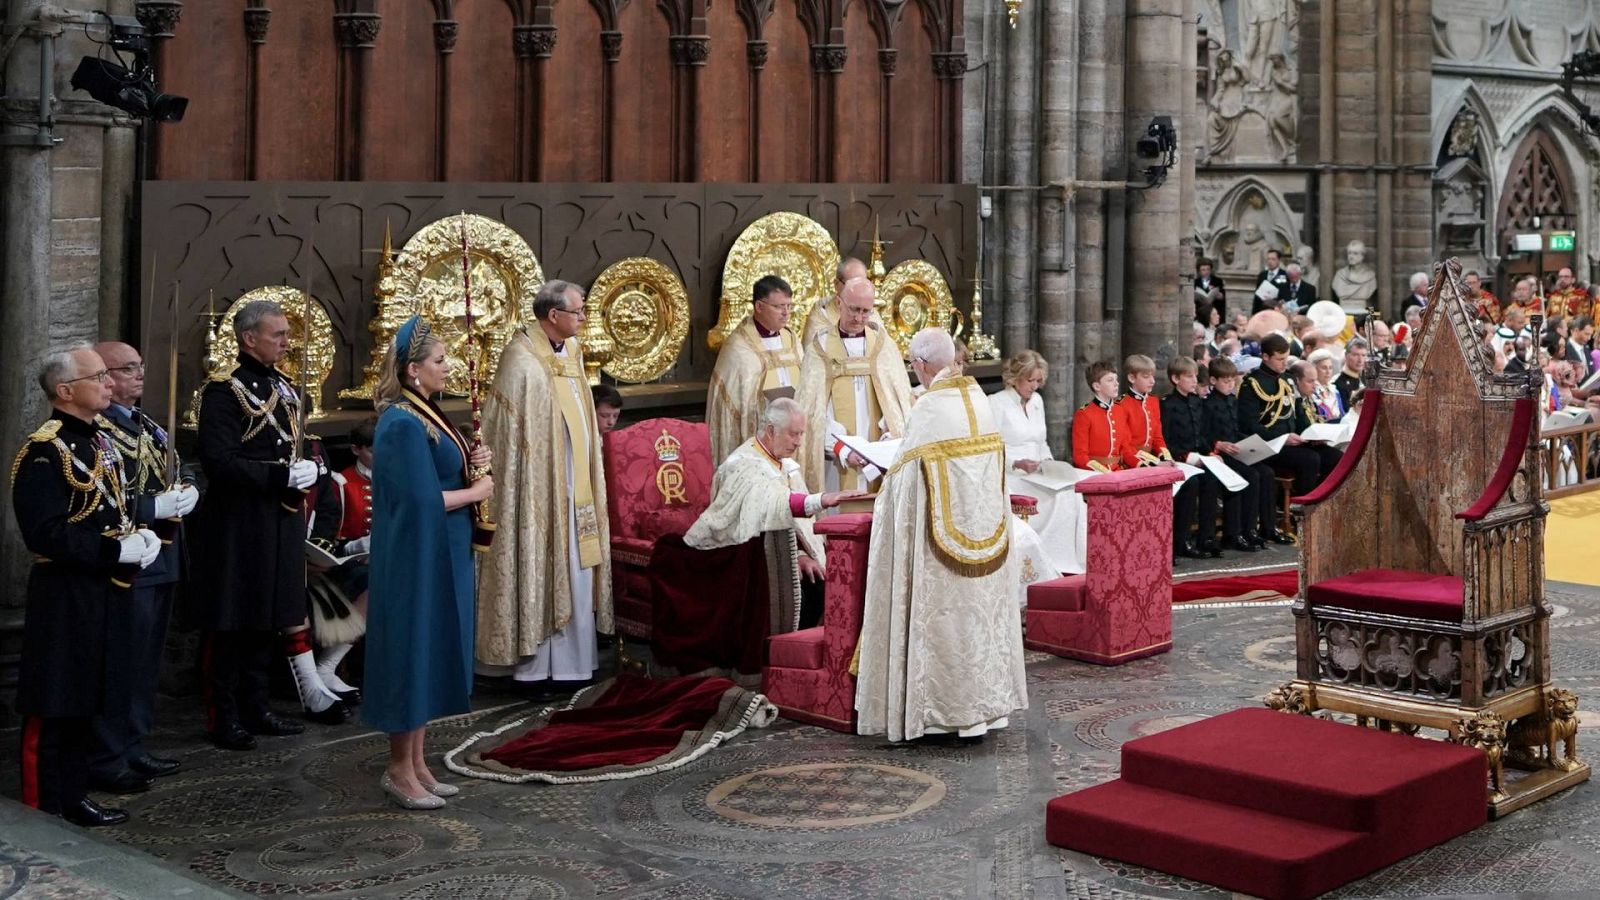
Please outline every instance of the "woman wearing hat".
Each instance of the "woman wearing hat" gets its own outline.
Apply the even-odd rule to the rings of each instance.
[[[469,479],[469,465],[487,467],[490,455],[486,447],[473,450],[430,397],[443,390],[449,371],[444,346],[421,317],[414,316],[400,327],[374,399],[380,414],[374,441],[372,531],[364,722],[390,734],[390,758],[380,785],[396,804],[406,809],[436,809],[460,789],[435,780],[424,760],[425,727],[430,719],[468,711],[473,665],[475,594],[471,506],[492,496],[491,478]]]

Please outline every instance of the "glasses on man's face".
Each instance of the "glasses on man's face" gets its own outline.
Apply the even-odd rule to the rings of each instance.
[[[142,363],[132,363],[116,367],[111,367],[108,371],[127,377],[144,374],[146,370],[146,364]]]
[[[793,305],[792,303],[782,304],[775,303],[763,297],[759,302],[763,303],[784,314],[791,312]]]
[[[574,309],[566,309],[562,308],[555,311],[562,312],[571,315],[580,320],[586,319],[586,311],[582,308]]]
[[[95,373],[64,381],[63,383],[69,384],[81,381],[92,380],[103,383],[109,380],[111,376],[110,370],[103,369]]]

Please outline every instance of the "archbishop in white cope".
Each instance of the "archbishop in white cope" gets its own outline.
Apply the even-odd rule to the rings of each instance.
[[[1018,576],[1009,550],[1011,514],[1005,480],[1005,449],[984,396],[974,379],[954,373],[955,348],[948,332],[925,328],[912,339],[912,366],[928,391],[911,410],[901,451],[875,503],[855,703],[860,734],[885,734],[893,741],[915,739],[927,733],[956,733],[969,738],[1006,725],[1010,712],[1027,707],[1021,630],[1012,593]]]

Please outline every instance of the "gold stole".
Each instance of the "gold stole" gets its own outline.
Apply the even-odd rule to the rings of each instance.
[[[876,355],[884,339],[881,330],[867,329],[864,356],[849,356],[839,331],[835,328],[824,335],[823,348],[826,355],[829,392],[834,420],[846,425],[847,433],[853,433],[859,419],[854,384],[854,377],[867,377],[868,434],[862,436],[874,441],[881,436],[880,421],[882,417],[875,367]],[[840,489],[845,490],[856,490],[860,483],[859,470],[845,467],[840,474]]]
[[[527,336],[534,346],[535,353],[551,380],[551,387],[564,422],[571,449],[573,472],[573,501],[575,505],[580,568],[591,568],[600,564],[602,551],[593,488],[593,457],[590,438],[596,426],[579,401],[578,390],[587,395],[589,389],[584,370],[576,352],[575,340],[569,338],[565,346],[568,355],[564,358],[556,356],[547,338],[541,330],[536,334],[531,331]]]
[[[767,350],[753,319],[749,319],[744,326],[745,335],[762,358],[763,372],[759,393],[763,395],[768,391],[783,387],[778,377],[778,369],[789,369],[789,390],[797,389],[800,381],[799,370],[801,355],[798,342],[793,334],[787,329],[780,330],[779,335],[783,345],[781,350]]]

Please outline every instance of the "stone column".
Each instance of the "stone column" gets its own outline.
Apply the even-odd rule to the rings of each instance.
[[[1001,192],[995,200],[1003,205],[1004,255],[1001,298],[1005,309],[1002,336],[1002,351],[1008,355],[1033,347],[1035,336],[1035,254],[1036,194],[1027,187],[1038,184],[1039,170],[1036,127],[1040,4],[1026,4],[1017,27],[1004,33],[1007,62],[1005,90],[1003,182],[1022,189]]]
[[[1127,216],[1126,289],[1123,301],[1123,354],[1143,353],[1157,358],[1158,366],[1175,352],[1180,320],[1179,247],[1183,234],[1181,171],[1174,167],[1164,186],[1132,194]],[[1184,96],[1193,96],[1193,70],[1183,69],[1184,0],[1131,0],[1128,7],[1126,119],[1128,132],[1123,150],[1129,156],[1128,179],[1141,180],[1146,161],[1133,157],[1134,143],[1155,116],[1168,116],[1179,129],[1184,125]],[[1188,136],[1179,132],[1180,145]]]
[[[1086,388],[1079,372],[1077,333],[1074,325],[1076,273],[1072,270],[1076,227],[1066,193],[1048,190],[1040,197],[1037,253],[1039,276],[1037,307],[1039,336],[1037,347],[1050,365],[1050,389],[1044,393],[1047,422],[1060,423],[1050,430],[1053,452],[1064,453],[1070,429],[1068,423]],[[1041,9],[1043,37],[1041,48],[1042,75],[1039,175],[1044,184],[1071,182],[1077,176],[1079,59],[1077,3],[1055,3]]]
[[[1111,180],[1124,177],[1123,118],[1125,24],[1120,0],[1085,0],[1078,4],[1078,107],[1076,115],[1076,174],[1082,180]],[[1070,369],[1054,376],[1080,379],[1086,363],[1116,357],[1120,350],[1118,323],[1106,315],[1108,289],[1120,293],[1124,235],[1121,229],[1108,227],[1108,216],[1116,211],[1119,223],[1124,201],[1123,193],[1086,189],[1075,194],[1070,202],[1073,219],[1074,309],[1076,359]],[[1053,439],[1064,443],[1066,434]]]

